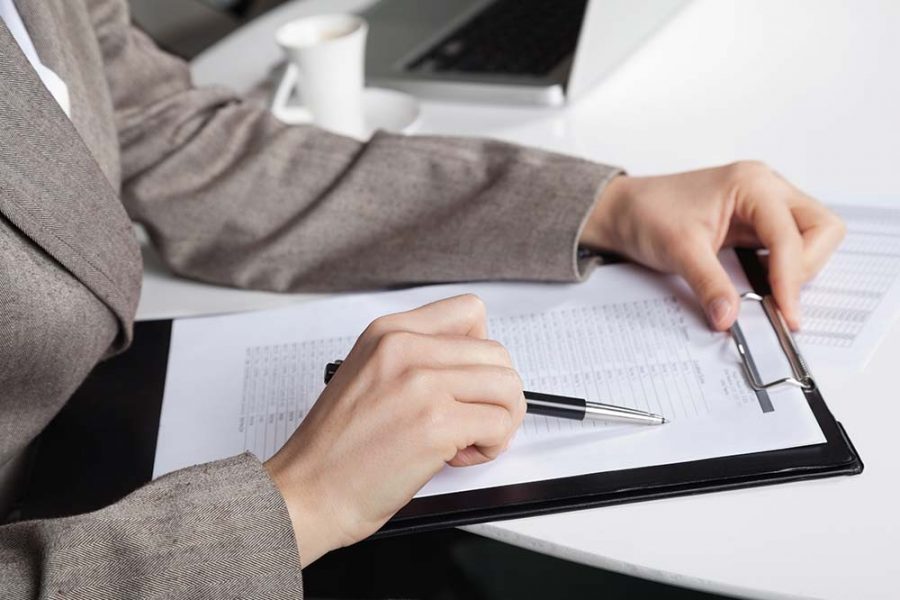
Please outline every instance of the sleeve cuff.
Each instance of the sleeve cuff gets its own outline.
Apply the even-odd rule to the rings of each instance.
[[[128,590],[129,596],[147,598],[302,598],[303,591],[300,559],[286,505],[260,462],[249,453],[232,458],[177,471],[152,482],[116,504],[95,513],[64,519],[56,539],[65,540],[59,554],[74,553],[68,567],[60,563],[53,589],[89,591],[98,581],[113,582],[117,590]],[[71,540],[80,540],[74,548]]]
[[[599,201],[603,191],[609,182],[614,178],[625,173],[621,168],[604,165],[594,165],[601,172],[594,175],[600,179],[594,185],[591,201],[580,215],[580,220],[574,235],[574,239],[570,238],[572,244],[573,270],[575,281],[583,281],[588,277],[593,268],[603,263],[603,255],[594,251],[586,249],[580,246],[580,241],[585,226],[596,205]],[[578,214],[576,205],[573,209],[573,214]]]

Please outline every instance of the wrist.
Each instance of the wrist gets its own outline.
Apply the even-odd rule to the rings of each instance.
[[[329,525],[333,525],[326,516],[315,514],[316,498],[307,496],[310,486],[297,481],[280,463],[277,453],[263,465],[278,490],[284,499],[294,533],[302,568],[306,567],[325,554],[338,547],[329,537]]]
[[[615,252],[620,252],[622,237],[618,228],[620,220],[618,217],[627,201],[629,185],[631,178],[625,175],[618,175],[610,180],[599,193],[598,197],[586,222],[579,241],[580,245],[596,250]]]

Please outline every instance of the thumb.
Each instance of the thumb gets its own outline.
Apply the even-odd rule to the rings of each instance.
[[[728,329],[736,320],[739,303],[739,296],[730,279],[715,253],[708,247],[701,245],[694,245],[685,251],[674,257],[676,261],[675,271],[685,279],[698,298],[713,328],[720,331]]]

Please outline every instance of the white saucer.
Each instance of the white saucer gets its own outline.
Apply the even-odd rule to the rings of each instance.
[[[408,94],[388,89],[370,87],[363,90],[363,109],[367,132],[365,136],[366,140],[377,130],[383,130],[394,133],[411,133],[417,124],[420,114],[420,104],[416,98]],[[300,99],[294,93],[286,104],[280,107],[273,107],[273,114],[283,122],[294,125],[312,123],[312,116],[302,104]]]

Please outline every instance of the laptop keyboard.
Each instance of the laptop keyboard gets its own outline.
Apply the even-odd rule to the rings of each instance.
[[[498,74],[520,76],[545,76],[574,52],[588,0],[497,0],[452,32],[409,65],[406,70],[419,73],[435,73]]]

